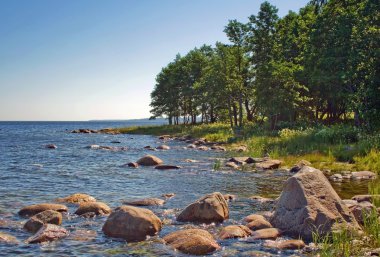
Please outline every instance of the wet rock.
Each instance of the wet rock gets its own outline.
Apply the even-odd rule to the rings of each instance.
[[[91,145],[87,146],[87,148],[95,150],[100,149],[100,145]]]
[[[334,174],[330,176],[330,179],[334,181],[339,181],[343,180],[343,176],[340,174]]]
[[[106,215],[110,214],[112,210],[111,209],[107,204],[100,202],[84,202],[86,203],[81,203],[78,208],[75,212],[76,215],[82,215],[88,213],[94,213],[97,215]]]
[[[249,223],[256,220],[266,220],[266,218],[262,215],[256,214],[252,214],[244,218],[244,221],[248,223]]]
[[[186,146],[188,147],[186,148],[193,149],[197,148],[197,146],[193,144],[190,144]]]
[[[359,202],[371,202],[375,199],[379,199],[380,201],[380,195],[356,195],[351,198],[351,199],[356,201]]]
[[[59,198],[55,200],[58,202],[64,203],[68,203],[79,204],[85,202],[96,202],[96,199],[93,197],[87,194],[81,193],[76,193],[74,194],[73,194],[63,198]]]
[[[162,194],[162,198],[163,197],[167,199],[169,199],[175,196],[175,193],[165,193],[167,194]]]
[[[42,212],[41,212],[33,216],[25,223],[24,227],[27,231],[35,233],[36,232],[45,224],[50,224],[61,225],[62,221],[62,214],[59,212],[51,210],[47,210]]]
[[[227,194],[223,195],[223,196],[226,201],[233,201],[237,199],[236,195],[230,194]]]
[[[280,250],[295,250],[302,249],[306,246],[303,240],[295,240],[291,239],[293,240],[287,240],[276,242],[278,241],[269,241],[269,240],[264,243],[264,247],[276,248]]]
[[[112,144],[121,144],[121,141],[113,140],[115,141],[111,141]]]
[[[188,206],[178,215],[177,220],[181,222],[198,222],[207,223],[218,222],[222,222],[229,217],[229,212],[228,205],[222,194],[217,192],[204,196]]]
[[[212,150],[221,151],[226,151],[226,148],[221,146],[215,145],[210,147]]]
[[[261,240],[268,239],[275,239],[281,235],[281,231],[276,228],[265,228],[267,229],[262,229],[252,232],[252,239],[256,240],[261,239]]]
[[[254,230],[252,231],[259,230],[268,228],[272,228],[272,226],[267,220],[263,219],[256,219],[250,222],[246,225],[249,229]]]
[[[275,211],[270,221],[273,226],[279,229],[289,236],[300,237],[306,240],[311,240],[313,231],[318,227],[318,233],[325,235],[333,230],[334,223],[344,223],[356,229],[360,229],[355,219],[352,214],[334,190],[329,182],[321,171],[307,166],[304,166],[298,173],[288,179],[285,184],[280,197],[275,207]]]
[[[207,151],[210,149],[206,146],[200,146],[196,148],[199,150],[203,151]]]
[[[166,145],[161,145],[159,146],[155,149],[162,150],[170,150],[170,147]]]
[[[18,213],[21,216],[32,216],[41,212],[48,210],[52,210],[60,212],[66,212],[69,210],[68,209],[65,205],[59,204],[44,203],[42,204],[36,204],[27,206],[22,208]]]
[[[158,165],[163,163],[163,161],[157,157],[152,155],[146,155],[138,160],[137,162],[139,165],[148,166],[153,166]]]
[[[167,140],[171,138],[171,136],[169,135],[162,135],[158,137],[160,140]]]
[[[311,163],[310,162],[305,160],[302,160],[300,161],[291,168],[290,171],[292,173],[296,173],[301,170],[304,166],[311,166]]]
[[[271,159],[258,163],[255,164],[255,167],[259,169],[265,169],[263,170],[270,169],[275,169],[279,168],[282,162],[278,160],[272,160]]]
[[[239,166],[234,162],[228,162],[224,165],[227,167],[229,167],[235,169],[239,169]]]
[[[352,172],[352,179],[358,180],[367,179],[374,179],[376,178],[376,174],[372,172],[368,171],[361,171],[357,172]]]
[[[185,162],[192,163],[196,163],[200,161],[189,159],[185,159]]]
[[[375,211],[375,207],[372,203],[364,201],[353,205],[349,206],[349,208],[353,214],[358,223],[362,225],[364,224],[364,215],[369,215],[374,209]]]
[[[59,148],[55,145],[53,144],[49,144],[45,146],[45,148],[50,149],[55,149]]]
[[[109,216],[102,229],[105,234],[110,237],[121,238],[131,242],[141,241],[145,240],[147,236],[154,236],[161,230],[162,226],[161,220],[151,211],[147,209],[130,206],[122,206],[118,208]]]
[[[157,198],[146,198],[144,199],[136,200],[132,201],[124,202],[124,204],[136,206],[160,206],[164,204],[165,202],[164,200]]]
[[[69,234],[67,230],[59,226],[52,224],[44,224],[36,234],[26,240],[26,243],[40,243],[53,241],[58,240],[65,237]]]
[[[134,168],[138,168],[138,166],[139,166],[137,162],[131,162],[126,164],[128,165],[126,166]]]
[[[207,143],[205,139],[203,138],[193,141],[193,144],[198,145],[196,146],[205,145]]]
[[[13,236],[2,232],[0,232],[0,244],[18,244],[19,242],[16,237]]]
[[[250,236],[252,232],[249,228],[243,225],[231,225],[223,228],[220,232],[218,237],[223,240],[223,239],[234,238],[240,238]]]
[[[156,168],[155,169],[163,170],[174,169],[180,169],[181,167],[182,166],[170,165],[158,165],[154,167]]]
[[[211,234],[205,230],[199,229],[188,229],[186,230],[182,230],[173,232],[163,238],[166,244],[179,251],[186,254],[197,255],[205,255],[213,252],[221,248],[220,247]]]
[[[233,162],[240,165],[247,164],[255,163],[255,160],[253,158],[249,157],[234,157],[230,159],[229,158],[229,162]]]
[[[70,240],[86,242],[95,240],[97,235],[97,232],[93,230],[79,229],[77,229],[70,233],[69,238]]]

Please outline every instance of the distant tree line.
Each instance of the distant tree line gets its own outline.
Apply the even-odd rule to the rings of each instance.
[[[380,31],[380,0],[313,0],[297,13],[292,11],[282,18],[278,18],[278,9],[267,2],[262,3],[258,14],[250,16],[248,23],[242,23],[236,20],[230,20],[224,30],[231,44],[217,43],[213,46],[204,45],[189,52],[184,56],[178,55],[157,75],[155,88],[151,94],[152,117],[166,117],[170,124],[177,124],[181,121],[188,124],[199,122],[208,123],[228,121],[232,127],[242,126],[244,122],[267,122],[273,130],[281,122],[305,121],[331,124],[345,120],[354,120],[356,125],[373,128],[380,126],[380,83],[379,79]]]

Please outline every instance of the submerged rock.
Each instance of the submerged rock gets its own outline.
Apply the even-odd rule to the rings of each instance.
[[[22,208],[18,213],[21,216],[32,216],[41,212],[48,210],[52,210],[60,212],[66,212],[69,210],[68,209],[65,205],[59,204],[44,203],[42,204],[36,204],[27,206]]]
[[[138,166],[139,166],[137,162],[131,162],[126,164],[128,165],[126,166],[133,168],[138,168]]]
[[[220,231],[219,236],[220,239],[235,238],[239,238],[246,237],[250,236],[252,232],[247,226],[241,225],[231,225],[225,227]]]
[[[252,233],[252,239],[256,240],[261,239],[261,240],[268,239],[275,239],[281,235],[281,233],[279,229],[275,228],[267,228],[263,229],[257,230]]]
[[[41,212],[33,216],[25,223],[24,228],[28,231],[35,233],[36,232],[45,224],[50,224],[61,225],[62,221],[62,214],[59,212],[51,210],[47,210],[42,212]]]
[[[137,162],[139,165],[148,166],[153,166],[158,165],[163,163],[163,161],[157,157],[152,155],[146,155],[138,160]]]
[[[84,202],[86,203],[81,203],[78,208],[75,212],[76,215],[82,215],[88,213],[93,213],[96,215],[106,215],[110,214],[112,210],[111,209],[107,204],[100,202]]]
[[[181,166],[171,165],[159,165],[155,166],[155,169],[163,170],[174,169],[181,169]]]
[[[229,201],[233,201],[237,199],[236,195],[230,194],[226,194],[222,196],[224,197],[224,199],[228,202]]]
[[[208,231],[200,229],[189,229],[183,230],[173,232],[169,234],[162,239],[169,245],[173,248],[181,252],[186,254],[197,255],[206,255],[220,249],[220,247],[213,237]]]
[[[229,212],[228,205],[222,194],[217,192],[204,196],[188,206],[178,215],[177,220],[181,222],[200,222],[207,223],[218,222],[222,222],[229,217]]]
[[[166,202],[164,200],[157,198],[146,198],[144,199],[136,200],[132,201],[124,202],[124,204],[136,206],[153,206],[162,205]]]
[[[175,196],[175,193],[165,193],[167,194],[162,194],[162,197],[166,197],[164,198],[169,199]]]
[[[44,224],[38,231],[35,235],[31,237],[26,240],[26,243],[40,243],[54,241],[65,237],[69,235],[68,231],[65,229],[59,226],[52,224]]]
[[[203,151],[207,151],[210,149],[206,146],[200,146],[196,148],[199,150]]]
[[[305,166],[296,174],[286,181],[284,188],[276,205],[274,213],[270,221],[273,226],[278,228],[286,234],[296,237],[300,237],[306,240],[312,240],[312,234],[317,228],[319,234],[324,235],[332,231],[335,223],[344,223],[356,229],[360,229],[355,219],[352,214],[334,190],[329,182],[320,170]]]
[[[276,241],[266,241],[264,244],[265,247],[276,248],[280,250],[295,250],[302,249],[306,246],[304,242],[305,241],[290,239],[292,240]]]
[[[239,169],[239,166],[234,162],[228,162],[224,165],[227,167],[229,167],[235,169]]]
[[[170,150],[170,147],[166,145],[161,145],[159,146],[155,149],[162,150]]]
[[[50,149],[55,149],[59,148],[55,145],[53,144],[52,144],[45,145],[45,148]]]
[[[226,148],[218,145],[213,145],[215,146],[211,146],[212,151],[213,150],[220,151],[226,151]]]
[[[93,197],[87,194],[81,193],[77,193],[73,194],[63,198],[59,198],[55,200],[58,202],[67,203],[79,204],[85,202],[96,202],[96,199]]]
[[[162,226],[161,220],[151,211],[147,209],[130,206],[122,206],[118,208],[109,216],[102,229],[105,234],[110,237],[120,238],[124,239],[129,242],[141,241],[145,240],[147,236],[154,236],[161,230]]]
[[[19,242],[16,237],[13,236],[2,232],[0,232],[0,244],[18,244]]]

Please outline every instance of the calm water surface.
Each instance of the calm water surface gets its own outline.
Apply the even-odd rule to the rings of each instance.
[[[247,215],[261,211],[270,210],[265,206],[259,206],[246,198],[253,195],[276,196],[280,193],[283,183],[289,175],[280,171],[274,171],[262,173],[222,171],[214,171],[212,168],[216,158],[224,156],[220,153],[184,149],[184,142],[170,141],[166,143],[172,150],[153,152],[166,163],[183,166],[181,170],[159,171],[147,166],[134,169],[123,167],[128,162],[135,161],[144,155],[153,153],[143,148],[145,145],[156,146],[162,143],[156,137],[139,135],[71,134],[70,130],[81,128],[99,129],[101,128],[140,125],[132,122],[0,122],[0,231],[16,236],[20,241],[20,245],[0,245],[0,256],[186,256],[172,250],[159,242],[159,238],[173,231],[189,226],[189,224],[176,223],[175,216],[179,211],[193,201],[205,194],[217,191],[237,195],[238,200],[230,203],[230,219],[223,224],[241,224],[241,219]],[[22,242],[32,235],[22,229],[25,220],[17,215],[18,210],[25,205],[38,203],[51,202],[58,197],[63,197],[76,192],[87,193],[106,203],[113,208],[121,205],[123,201],[148,197],[159,197],[165,193],[176,193],[175,197],[169,200],[161,207],[150,207],[166,224],[158,236],[141,243],[128,244],[122,241],[107,238],[100,232],[106,217],[87,219],[73,215],[77,207],[69,206],[70,212],[63,221],[63,226],[71,232],[68,238],[48,244],[27,245]],[[280,252],[262,247],[262,241],[234,240],[219,241],[223,249],[212,256],[252,256],[257,253],[266,253],[270,256],[303,256],[293,251]],[[339,193],[349,197],[353,194],[366,192],[366,183],[334,185]],[[128,151],[117,152],[101,150],[93,150],[85,147],[92,144],[123,147],[128,147]],[[209,225],[204,227],[216,234],[221,225]],[[51,150],[45,148],[45,144],[55,144],[59,149]],[[199,163],[186,163],[185,159],[198,159]],[[122,144],[112,144],[116,140]]]

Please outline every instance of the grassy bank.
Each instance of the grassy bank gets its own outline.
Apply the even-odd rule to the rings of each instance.
[[[268,154],[273,158],[278,158],[284,161],[284,165],[290,166],[303,159],[311,162],[314,167],[321,169],[328,169],[333,171],[354,170],[369,170],[380,173],[380,135],[371,135],[364,133],[353,127],[347,125],[331,126],[332,127],[321,126],[310,128],[306,128],[290,129],[286,128],[278,131],[269,131],[261,127],[248,125],[238,130],[233,131],[227,124],[202,124],[204,125],[150,126],[133,127],[114,129],[121,133],[159,135],[168,134],[177,136],[190,135],[194,137],[205,138],[210,141],[226,143],[228,149],[232,150],[236,146],[245,144],[248,148],[248,152],[242,153],[240,155],[261,156]]]

